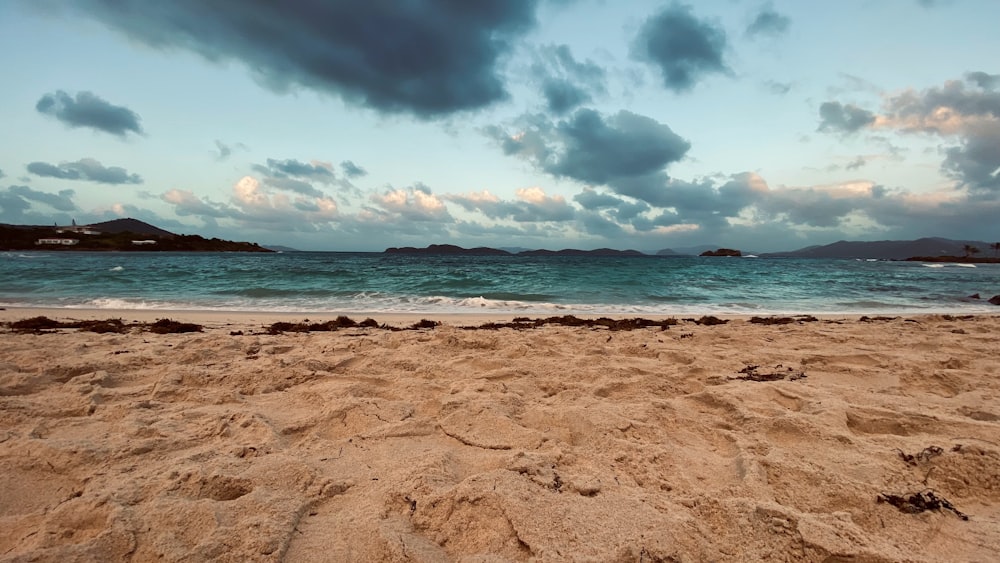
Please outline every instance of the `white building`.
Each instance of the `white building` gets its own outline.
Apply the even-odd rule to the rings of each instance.
[[[70,238],[41,238],[36,240],[36,245],[64,245],[69,246],[78,244],[79,240]]]

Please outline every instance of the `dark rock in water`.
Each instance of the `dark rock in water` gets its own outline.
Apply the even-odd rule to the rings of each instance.
[[[981,297],[979,293],[976,293],[969,296],[967,297],[970,299],[981,299]]]
[[[706,251],[700,254],[700,256],[709,256],[716,257],[720,256],[725,257],[741,257],[742,255],[741,251],[733,249],[721,248],[714,251]]]
[[[996,295],[994,296],[988,300],[989,303],[1000,306],[1000,295]]]

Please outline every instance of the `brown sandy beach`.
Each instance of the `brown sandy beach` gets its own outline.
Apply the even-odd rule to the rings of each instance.
[[[267,334],[270,322],[303,320],[301,315],[11,309],[0,311],[3,323],[43,314],[55,318],[177,319],[206,325],[202,333],[159,334],[133,329],[123,335],[64,329],[41,333],[0,332],[0,560],[5,561],[823,561],[993,561],[1000,550],[1000,316],[927,316],[885,319],[832,318],[770,326],[736,318],[715,327],[682,321],[673,327],[620,330],[552,325],[532,329],[466,330],[494,317],[447,317],[435,328],[397,331],[358,327],[329,332]],[[404,328],[420,318],[374,315],[376,320]]]

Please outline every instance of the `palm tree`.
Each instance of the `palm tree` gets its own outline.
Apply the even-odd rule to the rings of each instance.
[[[995,250],[994,251],[995,257],[997,257],[1000,253],[1000,242],[995,242],[990,245],[991,249]]]
[[[965,253],[965,257],[969,257],[973,254],[977,254],[980,252],[980,248],[967,244],[963,246],[963,250]]]

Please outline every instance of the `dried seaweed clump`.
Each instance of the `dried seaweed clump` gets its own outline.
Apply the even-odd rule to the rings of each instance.
[[[747,365],[737,373],[744,374],[731,379],[747,381],[765,382],[770,381],[786,380],[793,381],[805,378],[806,374],[802,371],[796,372],[793,368],[788,367],[783,371],[776,371],[785,366],[780,364],[774,367],[775,371],[762,373],[758,371],[761,366],[755,365]]]
[[[307,320],[299,323],[283,322],[275,322],[268,327],[268,334],[280,334],[286,332],[332,332],[344,328],[353,328],[357,327],[374,328],[380,327],[375,320],[369,318],[359,323],[346,316],[339,316],[335,319],[321,323],[311,323]]]
[[[193,323],[187,323],[176,321],[169,319],[159,319],[153,323],[143,326],[149,331],[158,334],[169,334],[180,333],[201,332],[204,326]]]
[[[128,331],[129,327],[120,319],[116,319],[73,321],[59,321],[43,316],[38,316],[9,323],[9,327],[15,332],[30,333],[39,333],[59,329],[79,329],[85,331],[99,333],[123,333]]]
[[[747,321],[754,324],[775,325],[779,325],[790,324],[796,322],[815,322],[819,321],[816,317],[808,315],[801,315],[794,317],[759,317],[755,316]]]
[[[39,316],[11,322],[7,324],[13,331],[20,332],[39,332],[45,330],[52,330],[60,328],[66,328],[62,322],[54,320],[44,316]]]
[[[900,457],[907,465],[916,466],[921,462],[927,462],[932,458],[943,454],[943,450],[941,447],[932,445],[922,450],[916,454],[909,454],[897,449],[897,451]]]
[[[952,512],[962,520],[967,521],[969,517],[955,508],[953,504],[946,499],[939,497],[931,490],[926,490],[921,492],[899,495],[884,493],[880,493],[876,499],[878,503],[887,503],[894,506],[902,512],[910,514],[916,514],[931,510],[936,511],[948,510]]]
[[[595,319],[581,318],[571,315],[553,317],[532,319],[525,317],[514,318],[511,323],[499,323],[491,322],[473,327],[462,327],[467,330],[495,330],[503,328],[509,328],[520,330],[538,328],[549,324],[554,325],[576,327],[605,327],[612,331],[627,331],[658,326],[662,331],[679,323],[676,319],[653,320],[642,318],[620,319],[614,319],[603,317]]]

